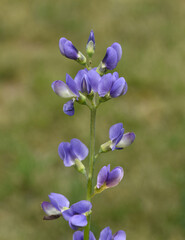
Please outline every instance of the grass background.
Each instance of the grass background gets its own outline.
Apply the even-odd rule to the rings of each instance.
[[[96,54],[93,59],[95,65],[99,64],[105,53],[107,47],[116,41],[122,45],[123,51],[123,56],[116,69],[127,81],[129,87],[126,96],[115,99],[100,106],[97,116],[97,147],[108,139],[108,131],[110,126],[118,122],[123,122],[126,131],[134,131],[137,137],[134,144],[123,151],[116,151],[102,155],[95,169],[96,174],[102,166],[111,162],[112,168],[121,164],[125,171],[125,177],[118,187],[113,188],[94,198],[93,203],[92,228],[98,240],[99,233],[104,227],[110,226],[114,233],[120,229],[126,230],[127,239],[138,240],[181,240],[185,239],[185,133],[185,82],[184,78],[185,52],[184,36],[185,2],[181,0],[174,1],[164,0],[134,0],[130,1],[112,0],[93,1],[35,0],[30,1],[16,0],[1,0],[0,5],[0,150],[0,240],[49,239],[72,239],[72,231],[62,218],[48,222],[42,221],[43,213],[40,207],[40,202],[47,199],[47,195],[51,192],[59,192],[69,197],[71,204],[85,197],[85,181],[73,168],[65,168],[57,153],[58,144],[62,141],[68,141],[73,137],[79,138],[88,145],[89,127],[89,112],[84,106],[75,105],[75,117],[69,117],[63,114],[62,107],[65,101],[54,94],[51,88],[51,83],[58,79],[64,80],[67,72],[73,77],[81,67],[76,63],[61,56],[58,47],[58,39],[63,36],[71,40],[78,49],[84,52],[90,30],[94,29],[96,41]]]

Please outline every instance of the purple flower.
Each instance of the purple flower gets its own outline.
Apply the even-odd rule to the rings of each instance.
[[[86,59],[84,55],[79,51],[78,51],[72,43],[72,42],[68,40],[65,38],[60,38],[59,43],[59,48],[62,55],[70,59],[77,60],[80,64],[84,64],[86,63]]]
[[[104,188],[108,188],[113,187],[119,184],[119,183],[122,179],[124,175],[124,172],[122,167],[117,167],[110,171],[110,163],[108,166],[104,166],[99,172],[97,178],[97,183],[96,188],[99,189],[102,187]]]
[[[51,193],[51,194],[47,196],[49,196],[50,202],[42,202],[41,206],[47,215],[48,216],[44,216],[44,220],[52,220],[57,218],[61,216],[64,209],[69,208],[70,203],[69,202],[67,198],[61,194],[55,193]]]
[[[117,231],[114,235],[112,235],[112,231],[111,231],[110,227],[107,227],[105,228],[101,231],[99,240],[126,240],[126,233],[122,230]],[[73,235],[73,240],[84,240],[84,232],[82,231],[76,231]],[[95,238],[93,233],[91,231],[89,235],[89,240],[96,240],[96,238]]]
[[[98,85],[101,79],[100,75],[97,73],[95,69],[91,69],[90,71],[87,71],[87,69],[83,69],[85,70],[80,70],[75,77],[74,80],[76,84],[78,91],[82,92],[83,93],[89,94],[91,91],[92,89],[95,92],[99,91],[98,90]]]
[[[79,97],[79,92],[78,94],[77,86],[75,82],[70,76],[71,75],[66,74],[66,83],[62,82],[64,81],[58,80],[53,82],[52,85],[51,85],[54,92],[61,97],[66,98],[75,98]]]
[[[60,38],[59,43],[59,47],[61,54],[68,58],[76,60],[78,59],[78,51],[72,43],[72,42],[68,40],[65,38]]]
[[[69,226],[73,229],[76,230],[80,227],[83,227],[87,225],[87,220],[86,215],[89,214],[90,214],[90,209],[91,211],[92,206],[91,202],[90,202],[86,200],[82,200],[72,205],[71,206],[70,208],[62,212],[62,214],[65,220],[69,222]]]
[[[74,114],[74,102],[75,101],[71,100],[69,101],[63,105],[63,109],[64,113],[70,116],[73,116]]]
[[[111,143],[111,148],[112,150],[117,149],[122,149],[126,147],[127,147],[132,144],[132,143],[135,139],[135,134],[133,132],[124,134],[124,130],[123,125],[122,123],[118,123],[114,125],[109,129],[109,138],[111,139],[112,145]]]
[[[66,221],[69,221],[69,224],[72,229],[76,230],[80,227],[83,227],[87,225],[87,220],[86,215],[89,214],[92,207],[92,205],[89,201],[85,200],[80,201],[74,204],[69,208],[70,203],[66,197],[60,194],[56,193],[51,193],[49,196],[50,202],[43,202],[41,205],[47,216],[44,217],[44,220],[52,220],[58,218],[62,215]]]
[[[106,95],[110,95],[110,97],[115,98],[126,94],[127,90],[128,89],[127,84],[124,78],[122,77],[119,78],[118,73],[116,72],[112,74],[111,73],[105,74],[101,79],[98,85],[98,92],[99,96],[103,97]]]
[[[76,84],[78,91],[82,92],[83,93],[89,94],[91,91],[91,87],[90,82],[88,77],[88,73],[86,69],[84,70],[80,70],[75,77],[74,80]]]
[[[75,165],[75,160],[77,159],[81,161],[85,159],[87,157],[88,153],[88,148],[79,140],[74,138],[74,139],[71,140],[69,144],[69,142],[64,142],[60,143],[59,147],[58,148],[58,152],[60,157],[63,161],[65,166],[68,167]]]
[[[102,62],[105,66],[107,69],[112,70],[116,67],[121,58],[122,54],[122,49],[120,45],[120,44],[115,42],[115,43],[112,44],[112,46],[107,48],[106,54],[103,60],[102,61]]]
[[[84,232],[82,231],[76,231],[73,235],[73,240],[84,240]],[[96,240],[94,235],[90,230],[89,236],[89,240]]]
[[[91,30],[87,43],[86,48],[87,53],[89,57],[92,57],[93,53],[94,55],[95,47],[95,39],[93,30]]]
[[[98,92],[98,85],[101,80],[101,78],[99,74],[100,73],[97,73],[95,69],[90,69],[92,70],[88,71],[87,75],[92,89],[94,92]]]
[[[110,92],[110,96],[113,98],[120,97],[118,96],[124,95],[126,94],[128,87],[126,82],[124,78],[122,77],[118,79],[114,82],[113,82]]]
[[[105,74],[101,79],[98,85],[98,92],[99,96],[103,97],[108,93],[110,92],[113,82],[113,75],[110,73],[106,74]]]
[[[87,43],[88,44],[91,40],[94,44],[95,46],[95,39],[93,30],[91,30]]]
[[[126,240],[126,234],[125,232],[121,230],[117,232],[113,235],[112,236],[112,232],[110,228],[111,227],[107,227],[105,228],[101,231],[99,240]]]

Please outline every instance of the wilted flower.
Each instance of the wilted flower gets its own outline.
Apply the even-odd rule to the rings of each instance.
[[[59,147],[58,148],[58,152],[60,157],[63,161],[65,166],[68,167],[75,165],[75,161],[76,159],[80,161],[84,160],[87,157],[88,153],[88,148],[79,140],[75,138],[71,140],[69,144],[69,142],[64,142],[60,143]]]

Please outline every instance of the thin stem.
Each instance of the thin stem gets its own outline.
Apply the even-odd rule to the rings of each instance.
[[[90,130],[90,144],[89,161],[89,170],[87,186],[87,195],[86,199],[89,201],[91,201],[92,189],[93,171],[94,169],[94,162],[95,144],[95,128],[96,112],[96,108],[91,108],[91,113]],[[88,223],[86,227],[85,226],[84,236],[84,240],[89,240],[89,236],[90,226],[91,219],[90,214],[87,218]]]

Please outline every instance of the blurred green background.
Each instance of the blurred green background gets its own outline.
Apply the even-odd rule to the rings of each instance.
[[[40,207],[40,202],[48,200],[47,195],[51,192],[63,193],[72,203],[85,198],[85,183],[83,177],[72,168],[65,168],[57,153],[58,144],[62,141],[68,141],[72,138],[78,138],[88,145],[89,141],[89,113],[88,109],[77,104],[75,108],[76,112],[73,117],[69,117],[62,112],[62,106],[66,101],[54,94],[51,88],[51,83],[58,79],[65,80],[65,74],[69,73],[73,78],[81,67],[75,62],[65,58],[59,53],[58,42],[59,38],[64,36],[72,41],[80,51],[85,52],[85,46],[91,29],[94,30],[96,42],[96,54],[93,59],[95,66],[99,64],[105,54],[106,48],[116,41],[122,45],[123,51],[123,56],[116,69],[128,82],[128,91],[126,95],[108,102],[100,106],[97,116],[96,147],[108,140],[108,131],[110,126],[118,122],[123,122],[126,131],[134,131],[137,137],[133,145],[122,151],[116,151],[102,155],[95,169],[96,174],[101,167],[111,162],[112,168],[119,165],[124,168],[125,174],[123,181],[117,187],[108,190],[94,198],[93,203],[92,228],[98,240],[99,232],[108,225],[115,232],[121,229],[125,230],[127,234],[127,239],[136,240],[181,240],[185,239],[185,109],[185,81],[184,77],[185,55],[185,36],[184,32],[185,10],[185,0],[170,1],[166,0],[106,0],[98,1],[70,0],[66,1],[62,0],[49,1],[35,0],[30,1],[20,0],[1,0],[0,5],[0,148],[1,155],[0,180],[0,240],[49,239],[72,239],[72,231],[62,218],[49,222],[41,220],[44,214]]]

